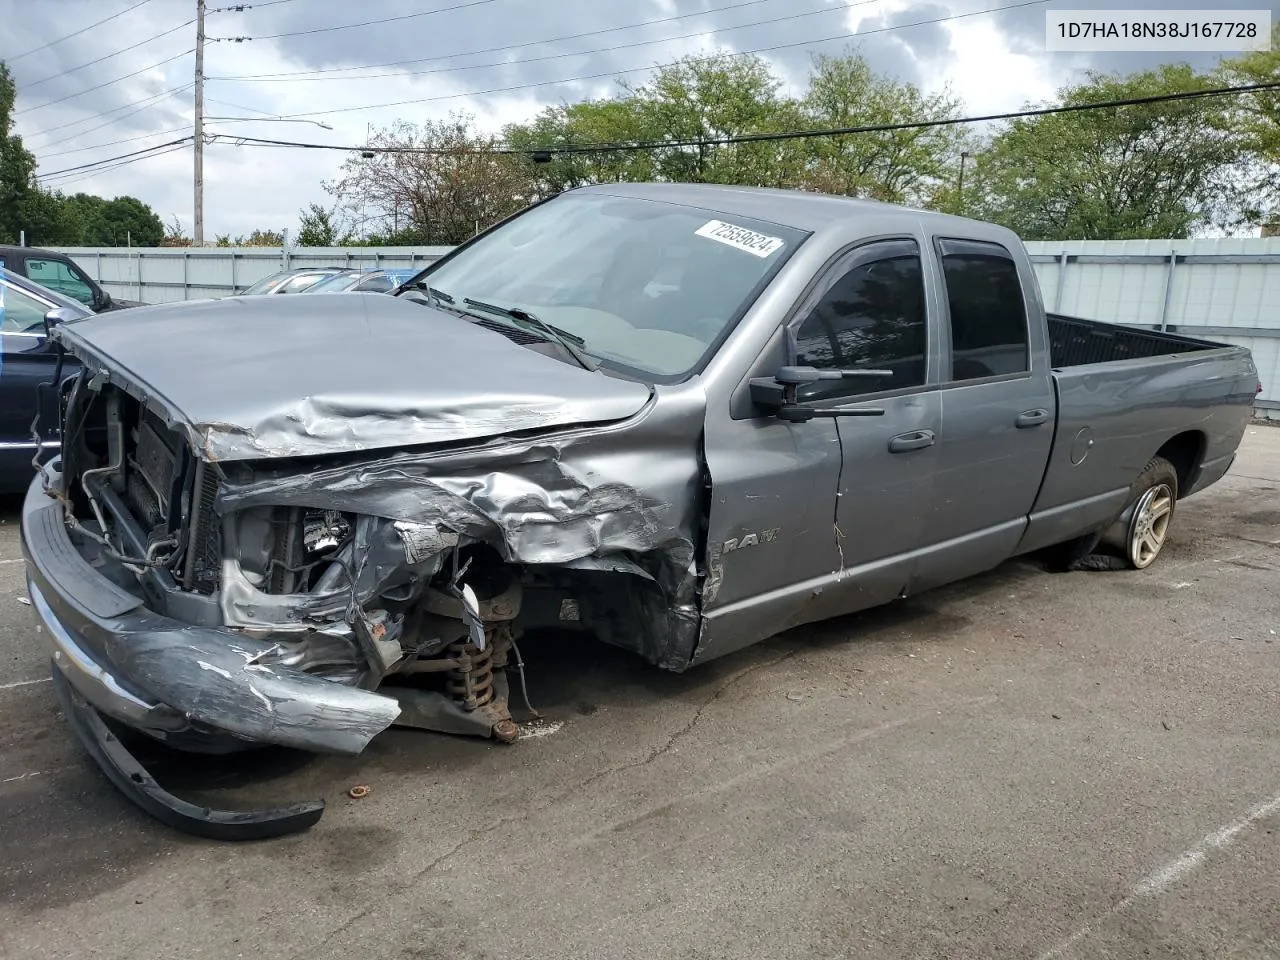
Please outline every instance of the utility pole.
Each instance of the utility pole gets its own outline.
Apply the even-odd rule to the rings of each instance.
[[[964,206],[964,183],[965,163],[970,154],[968,151],[962,151],[960,155],[960,162],[956,204],[957,212],[963,216]]]
[[[203,67],[204,57],[206,0],[197,0],[197,26],[195,56],[194,97],[194,203],[193,244],[198,247],[203,245],[203,148],[204,74]]]

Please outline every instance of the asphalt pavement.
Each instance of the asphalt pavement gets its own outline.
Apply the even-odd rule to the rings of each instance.
[[[236,760],[160,761],[160,775],[175,788],[226,806],[324,796],[330,808],[309,834],[240,846],[181,837],[121,799],[80,753],[56,707],[45,654],[24,597],[15,503],[0,518],[0,958],[307,958],[540,958],[876,958],[1260,958],[1280,956],[1280,429],[1253,426],[1227,479],[1179,506],[1166,554],[1148,571],[1049,574],[1029,560],[880,610],[800,629],[683,675],[669,675],[611,648],[551,636],[525,648],[532,699],[550,720],[542,735],[507,746],[392,729],[358,758],[311,758],[274,751]]]

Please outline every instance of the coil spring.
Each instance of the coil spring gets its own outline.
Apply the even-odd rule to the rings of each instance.
[[[470,669],[456,669],[448,671],[445,683],[447,693],[466,710],[473,710],[490,702],[493,698],[493,681],[492,644],[487,642],[485,651],[480,651],[470,640],[452,643],[448,648],[448,655],[453,658],[470,657]]]

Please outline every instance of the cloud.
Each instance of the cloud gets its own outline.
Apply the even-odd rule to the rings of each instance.
[[[401,119],[418,122],[466,109],[488,130],[529,117],[548,104],[613,94],[617,74],[641,83],[653,65],[687,54],[760,50],[794,94],[802,89],[812,53],[857,49],[877,71],[936,91],[947,85],[973,113],[1001,110],[1051,96],[1055,88],[1090,69],[1133,70],[1183,58],[1208,68],[1215,55],[1049,54],[1044,51],[1044,10],[1082,7],[1082,0],[1056,0],[993,13],[981,12],[1016,0],[649,0],[626,4],[585,0],[434,0],[431,13],[417,0],[387,0],[362,5],[343,0],[290,0],[207,17],[206,112],[209,116],[290,115],[329,124],[210,121],[209,131],[338,144],[361,144],[369,129]],[[41,174],[111,157],[184,135],[191,125],[194,25],[148,40],[192,18],[191,0],[149,0],[135,11],[11,63],[19,88],[17,128],[39,158]],[[321,183],[336,176],[342,153],[248,147],[220,139],[206,148],[205,236],[296,225],[298,210],[311,201],[328,202]],[[189,230],[193,195],[190,146],[174,153],[56,183],[66,190],[137,195],[168,219],[177,214]],[[134,0],[58,0],[58,17],[31,0],[0,0],[0,59],[20,54],[126,8]],[[1203,0],[1125,0],[1124,5],[1170,11],[1213,6]],[[394,61],[422,61],[356,71],[313,72]],[[376,18],[374,25],[336,30],[323,29]],[[1259,6],[1265,0],[1231,0],[1234,6]],[[260,75],[301,71],[309,75],[267,78]],[[208,0],[211,8],[230,5],[230,0]],[[394,108],[370,105],[416,100]],[[120,55],[75,69],[121,49]]]

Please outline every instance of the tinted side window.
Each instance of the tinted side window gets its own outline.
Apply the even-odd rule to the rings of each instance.
[[[362,292],[386,292],[392,289],[395,284],[389,277],[383,276],[377,276],[362,281],[357,285],[355,289]]]
[[[1028,331],[1022,288],[1015,264],[998,244],[966,243],[955,253],[944,253],[942,261],[949,302],[952,349],[952,381],[962,381],[1000,375],[1023,373],[1029,370]]]
[[[64,262],[28,256],[26,260],[26,272],[29,279],[88,305],[93,305],[93,291],[85,280],[74,270]]]
[[[882,369],[892,371],[891,377],[819,382],[799,391],[801,400],[841,396],[924,385],[926,374],[926,316],[921,261],[913,243],[897,242],[882,245],[888,255],[876,259],[866,247],[852,254],[853,263],[815,300],[796,333],[797,363],[824,369]]]

